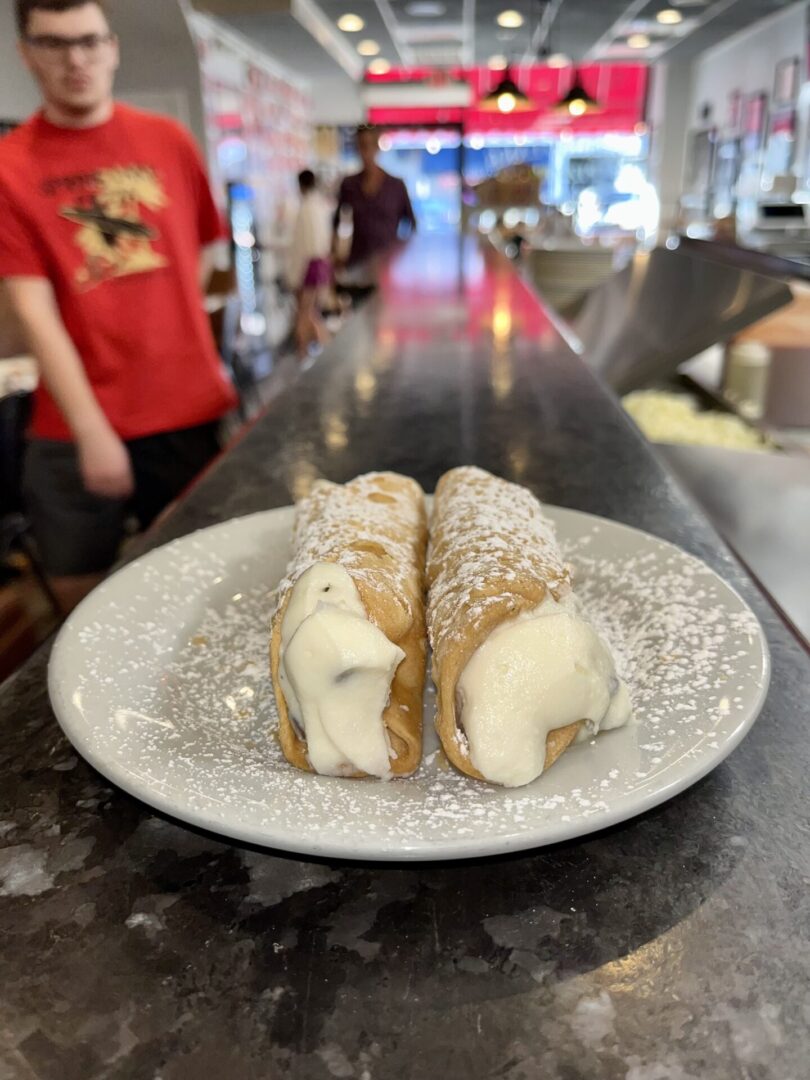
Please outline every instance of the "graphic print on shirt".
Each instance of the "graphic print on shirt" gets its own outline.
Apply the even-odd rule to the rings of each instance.
[[[154,211],[164,210],[170,203],[162,183],[152,168],[140,166],[123,166],[100,170],[93,174],[60,182],[51,180],[47,186],[52,191],[63,185],[74,189],[76,180],[81,180],[81,192],[70,205],[62,205],[59,210],[60,216],[78,225],[74,240],[85,256],[85,262],[76,273],[76,283],[83,289],[89,289],[113,278],[142,273],[167,266],[169,261],[154,249],[154,241],[160,237],[158,230],[142,220],[142,208]]]

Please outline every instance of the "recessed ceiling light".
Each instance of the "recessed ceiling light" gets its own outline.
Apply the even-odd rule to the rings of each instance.
[[[570,66],[572,62],[570,57],[563,53],[553,53],[545,61],[547,65],[552,68],[561,68]]]
[[[433,18],[440,17],[446,13],[446,5],[435,0],[413,0],[413,2],[407,4],[404,11],[409,15],[419,18]]]
[[[362,56],[376,56],[380,51],[380,45],[375,41],[371,39],[365,39],[360,41],[357,47],[357,52]]]
[[[490,70],[504,70],[508,65],[508,61],[506,56],[499,54],[497,54],[490,57],[487,62],[487,65]]]
[[[337,25],[339,29],[345,32],[352,33],[361,31],[365,25],[364,21],[359,15],[348,13],[341,16],[338,20]]]
[[[648,35],[643,33],[632,33],[627,39],[627,43],[628,47],[639,50],[649,48],[651,41]]]
[[[499,26],[509,29],[515,29],[521,27],[524,22],[523,16],[517,11],[510,9],[500,12],[496,20]]]
[[[683,15],[676,9],[669,8],[660,10],[655,17],[660,24],[667,25],[677,25],[683,21]]]
[[[368,66],[368,72],[374,75],[384,75],[390,72],[391,68],[390,62],[383,58],[379,58],[371,61]]]

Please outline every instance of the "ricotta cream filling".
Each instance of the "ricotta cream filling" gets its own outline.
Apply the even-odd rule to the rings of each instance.
[[[468,742],[470,759],[475,767],[489,781],[511,787],[523,786],[542,774],[546,753],[546,738],[551,731],[581,720],[586,721],[577,738],[587,740],[602,730],[618,727],[629,721],[632,710],[627,688],[617,676],[610,649],[578,611],[572,595],[558,602],[549,596],[536,609],[498,627],[474,653],[461,675],[457,689],[457,717]]]
[[[337,563],[315,563],[296,581],[282,621],[279,677],[291,720],[306,742],[309,761],[315,771],[325,775],[348,775],[359,771],[385,779],[391,778],[390,746],[383,720],[394,675],[405,654],[369,620],[354,581],[346,569]]]

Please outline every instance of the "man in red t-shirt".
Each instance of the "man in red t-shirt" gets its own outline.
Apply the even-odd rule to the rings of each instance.
[[[115,560],[126,516],[134,510],[144,527],[178,494],[216,453],[218,420],[235,405],[235,394],[222,367],[201,301],[201,275],[206,248],[221,238],[221,224],[198,151],[190,135],[175,122],[113,102],[113,79],[119,63],[118,42],[108,23],[103,0],[16,0],[23,58],[39,84],[45,104],[40,112],[0,142],[0,272],[40,368],[43,383],[36,395],[25,466],[24,489],[34,531],[57,596],[67,611],[83,597]]]

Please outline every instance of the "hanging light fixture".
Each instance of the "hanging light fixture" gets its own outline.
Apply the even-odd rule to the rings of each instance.
[[[575,118],[601,111],[598,101],[588,93],[583,84],[579,70],[572,59],[563,52],[551,53],[551,36],[553,27],[549,25],[546,29],[546,35],[539,61],[557,69],[572,64],[572,81],[568,92],[554,104],[551,111],[560,117]],[[561,23],[565,10],[559,12],[557,31],[561,36]]]
[[[483,96],[479,103],[479,109],[486,111],[499,112],[506,115],[515,112],[533,110],[535,106],[531,99],[522,91],[511,76],[509,65],[504,70],[500,80],[493,90]]]
[[[575,118],[588,114],[592,114],[601,111],[598,101],[590,95],[584,87],[578,70],[574,68],[574,75],[572,84],[568,91],[554,106],[554,113]]]

